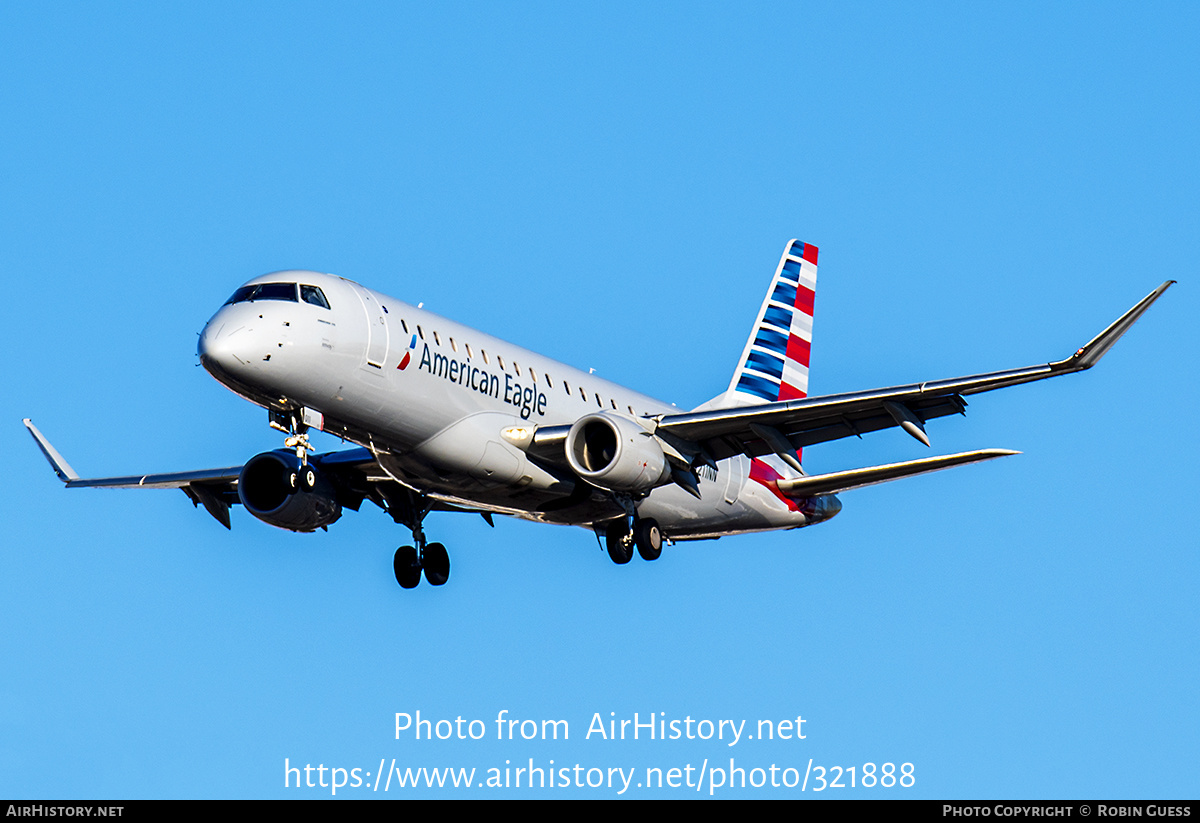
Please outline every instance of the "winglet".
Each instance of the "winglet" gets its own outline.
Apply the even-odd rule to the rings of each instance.
[[[1088,343],[1078,350],[1069,358],[1049,364],[1054,369],[1060,371],[1079,371],[1088,369],[1095,365],[1102,357],[1167,289],[1177,281],[1169,280],[1161,285],[1124,314]]]
[[[40,432],[29,419],[23,419],[24,424],[30,432],[39,447],[51,465],[56,475],[65,483],[79,479],[79,476],[58,452]]]

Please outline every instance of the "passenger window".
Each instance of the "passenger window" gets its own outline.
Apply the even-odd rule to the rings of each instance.
[[[521,374],[519,367],[519,364],[515,361],[513,361],[513,364],[516,375],[519,377]]]
[[[440,346],[440,339],[439,334],[435,331],[433,331],[433,335],[435,340],[435,344],[439,346]]]
[[[406,323],[404,319],[402,317],[401,321],[402,327],[405,334],[406,336],[410,333]]]
[[[301,298],[304,302],[327,309],[331,308],[321,289],[315,286],[301,284],[300,287]]]
[[[449,342],[453,352],[457,353],[457,347],[453,338],[449,337]]]
[[[505,368],[504,362],[502,356],[497,355],[497,359],[499,366],[501,370],[505,370],[506,366]]]
[[[469,344],[465,344],[466,351],[468,359],[472,359],[472,352],[471,348]]]

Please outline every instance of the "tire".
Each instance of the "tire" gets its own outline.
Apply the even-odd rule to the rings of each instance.
[[[663,543],[661,531],[656,521],[650,518],[639,519],[634,529],[634,539],[639,554],[645,561],[652,561],[657,559],[661,556]]]
[[[406,589],[413,589],[421,582],[421,568],[416,549],[411,546],[403,546],[396,550],[394,558],[394,570],[396,579],[399,585]]]
[[[450,560],[446,549],[442,543],[431,543],[426,546],[422,560],[425,577],[431,585],[438,586],[445,584],[450,576]]]
[[[299,475],[299,484],[301,489],[307,492],[311,491],[316,487],[317,477],[315,470],[310,465],[306,465],[301,468]]]
[[[606,532],[606,547],[609,555],[613,562],[619,565],[627,564],[631,559],[633,554],[633,545],[632,540],[627,540],[628,534],[624,529],[622,524],[618,522],[610,525]]]

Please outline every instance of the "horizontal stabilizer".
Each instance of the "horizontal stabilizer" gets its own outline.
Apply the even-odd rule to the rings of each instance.
[[[1001,449],[986,449],[934,457],[883,465],[777,481],[779,491],[787,497],[796,499],[836,493],[948,468],[1020,453],[1016,451]]]

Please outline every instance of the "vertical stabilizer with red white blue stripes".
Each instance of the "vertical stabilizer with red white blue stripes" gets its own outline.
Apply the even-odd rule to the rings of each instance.
[[[818,253],[816,246],[792,240],[785,249],[725,397],[723,405],[742,406],[807,397],[808,380]]]

